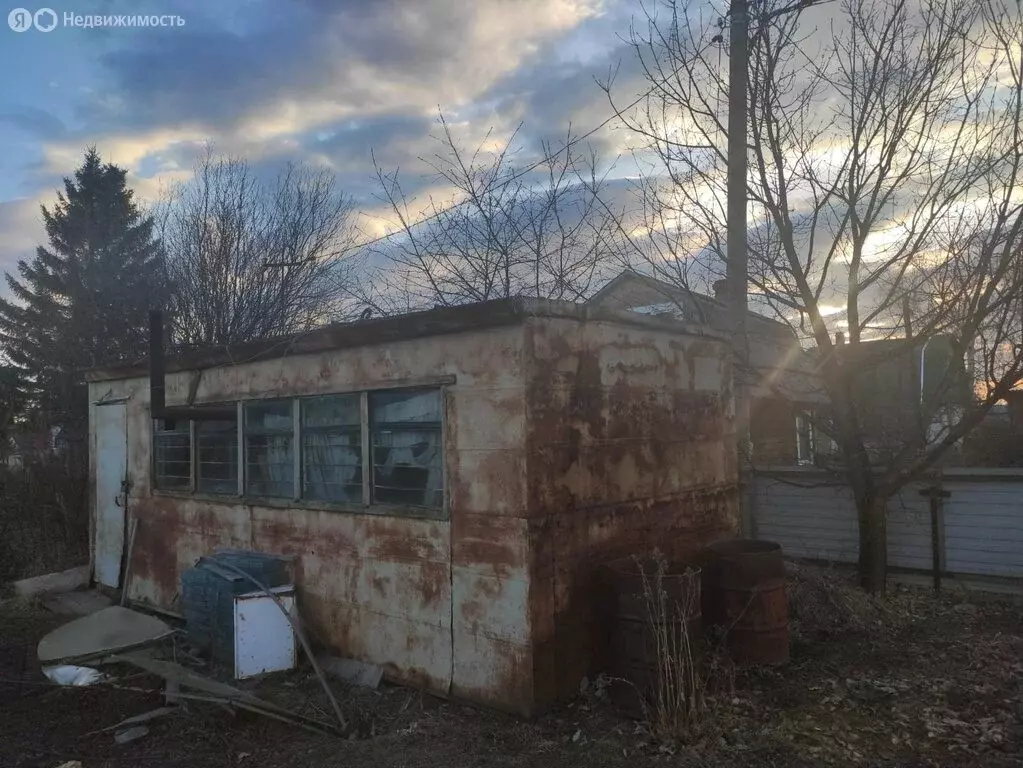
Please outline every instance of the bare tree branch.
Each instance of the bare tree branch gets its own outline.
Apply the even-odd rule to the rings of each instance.
[[[185,345],[227,344],[301,331],[343,315],[347,308],[354,267],[353,257],[346,256],[353,240],[352,205],[330,172],[289,164],[271,184],[260,180],[245,161],[219,157],[210,148],[196,165],[194,179],[176,189],[163,201],[158,221],[175,292],[172,310],[174,340]]]

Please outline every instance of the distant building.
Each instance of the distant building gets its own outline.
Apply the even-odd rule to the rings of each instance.
[[[736,372],[736,387],[745,387],[749,410],[749,429],[754,463],[758,465],[788,465],[813,462],[816,446],[812,414],[826,404],[815,369],[815,360],[802,346],[790,326],[750,310],[747,321],[749,370]],[[654,315],[674,317],[689,323],[702,324],[721,332],[727,332],[729,325],[727,305],[721,292],[714,298],[627,270],[622,272],[589,300],[590,305]]]

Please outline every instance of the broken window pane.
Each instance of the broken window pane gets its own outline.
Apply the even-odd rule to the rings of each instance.
[[[259,496],[289,498],[294,497],[294,451],[293,408],[291,400],[283,401],[265,401],[245,405],[244,435],[246,462],[246,485],[247,493]]]
[[[155,487],[159,489],[174,490],[188,490],[191,485],[191,452],[189,422],[185,420],[170,421],[155,419],[154,423],[153,442]]]
[[[371,441],[373,455],[372,478],[372,497],[374,502],[401,504],[438,508],[443,505],[442,424],[443,405],[440,389],[426,390],[397,390],[369,393]]]
[[[238,491],[238,468],[237,423],[232,421],[204,421],[196,421],[197,481],[197,488],[199,492],[236,495]]]
[[[360,395],[341,395],[306,398],[301,401],[301,425],[303,484],[303,498],[320,500],[362,502],[362,456],[360,402]]]

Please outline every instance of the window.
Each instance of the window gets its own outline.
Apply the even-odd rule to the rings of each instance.
[[[414,505],[428,507],[441,507],[443,498],[441,422],[442,418],[442,400],[440,390],[423,390],[387,391],[370,393],[369,401],[372,453],[372,502]]]
[[[197,463],[197,478],[196,489],[200,492],[207,493],[236,495],[238,491],[238,451],[237,442],[238,432],[237,423],[233,421],[209,421],[204,420],[195,422]]]
[[[302,496],[309,499],[354,502],[361,502],[363,498],[363,485],[361,423],[361,397],[357,395],[306,398],[301,401],[301,430],[303,479]]]
[[[294,498],[294,441],[293,400],[277,401],[264,401],[245,405],[244,415],[246,489],[248,493],[258,496]]]
[[[154,449],[154,474],[156,487],[162,489],[189,489],[191,485],[191,453],[190,422],[186,420],[173,421],[157,419],[154,423],[153,443]]]
[[[444,504],[443,451],[442,435],[443,409],[442,389],[413,388],[242,402],[240,427],[234,420],[207,420],[154,423],[154,485],[156,489],[237,496],[241,487],[243,497],[309,502],[314,508],[317,503],[363,507],[389,505],[441,510]]]
[[[812,463],[814,456],[814,434],[812,421],[809,415],[805,414],[801,414],[796,416],[796,434],[797,462],[801,464]]]

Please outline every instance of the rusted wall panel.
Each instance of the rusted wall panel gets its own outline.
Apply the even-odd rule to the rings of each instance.
[[[532,652],[529,616],[531,557],[529,526],[520,506],[519,516],[463,512],[452,517],[452,541],[454,600],[454,694],[528,715],[534,710],[531,667]],[[497,682],[490,687],[485,684],[489,678]]]
[[[529,667],[528,616],[524,605],[528,587],[527,541],[513,521],[525,509],[524,390],[521,373],[522,326],[277,359],[203,371],[197,389],[196,404],[352,391],[454,376],[455,383],[446,387],[445,460],[450,513],[454,522],[248,504],[239,499],[209,500],[151,493],[151,428],[147,379],[93,383],[94,395],[129,396],[129,463],[135,484],[131,502],[140,519],[133,566],[132,598],[174,610],[181,571],[218,546],[242,547],[294,555],[300,607],[315,637],[338,652],[385,666],[392,677],[443,691],[450,685],[468,697],[524,712],[528,697],[518,671]],[[183,372],[167,376],[167,404],[184,404],[195,373]],[[461,666],[452,666],[452,646],[464,649]],[[452,602],[452,581],[458,586]]]
[[[735,471],[729,364],[717,342],[658,329],[576,319],[533,318],[527,325],[257,362],[204,371],[198,385],[196,403],[351,391],[454,375],[445,400],[445,465],[450,521],[436,521],[174,497],[151,494],[147,380],[94,383],[93,388],[129,396],[129,460],[135,484],[131,501],[141,520],[136,547],[132,596],[171,608],[181,570],[217,546],[239,546],[295,555],[300,604],[315,636],[341,653],[384,665],[393,677],[527,714],[574,690],[600,653],[595,566],[608,559],[674,541],[683,550],[729,527]],[[184,404],[193,375],[185,372],[168,376],[168,404]]]
[[[602,663],[603,616],[598,608],[607,601],[599,579],[600,566],[619,558],[648,552],[658,547],[670,556],[681,556],[737,527],[737,467],[729,359],[722,344],[705,338],[600,322],[585,323],[545,318],[527,323],[527,485],[530,521],[545,521],[534,528],[530,607],[536,707],[573,694],[583,676],[598,670]]]

